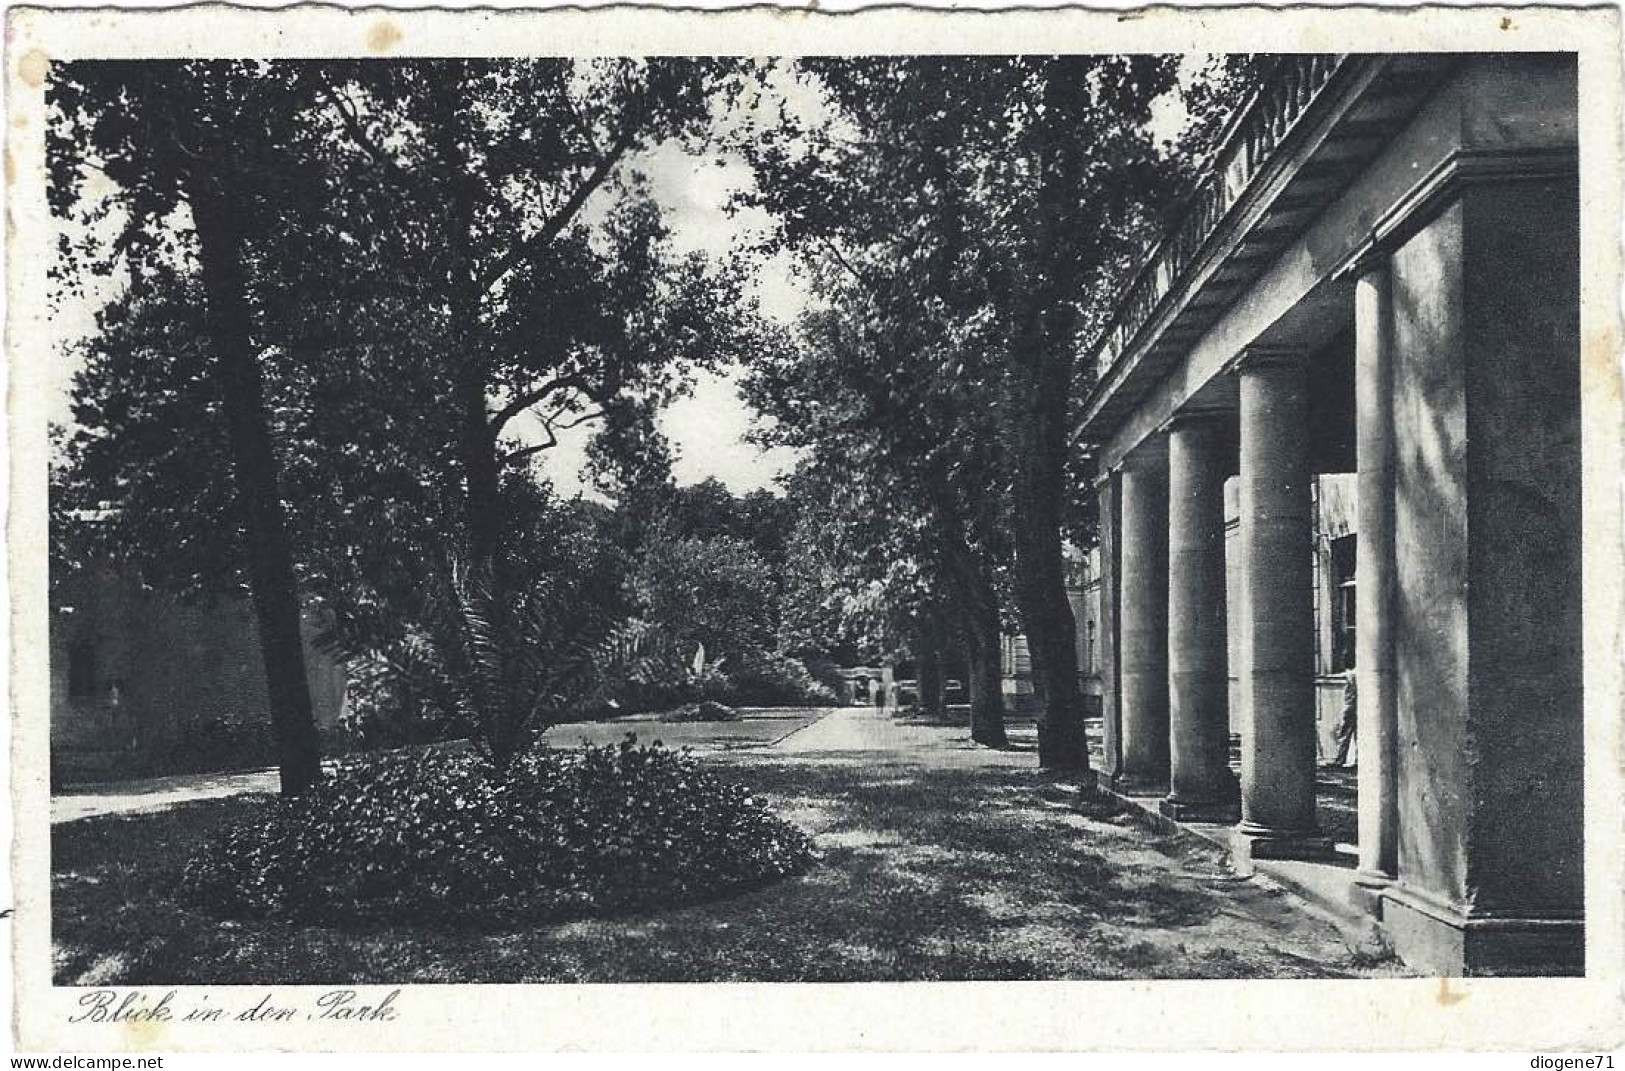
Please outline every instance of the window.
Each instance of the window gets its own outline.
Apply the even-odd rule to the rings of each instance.
[[[69,695],[73,698],[87,698],[93,696],[96,691],[97,678],[94,642],[88,640],[79,640],[70,645],[68,656]]]
[[[1331,541],[1331,564],[1333,589],[1332,622],[1333,646],[1332,672],[1342,672],[1354,666],[1356,631],[1356,535],[1349,535]]]

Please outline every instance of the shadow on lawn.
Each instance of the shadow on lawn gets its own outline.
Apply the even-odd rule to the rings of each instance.
[[[816,834],[822,861],[806,875],[722,900],[661,912],[486,933],[413,925],[337,929],[280,922],[223,922],[175,903],[170,890],[192,847],[223,823],[250,815],[264,800],[210,801],[157,814],[69,823],[53,831],[55,975],[59,984],[519,982],[534,981],[796,981],[1160,977],[1322,977],[1361,972],[1329,930],[1303,919],[1269,891],[1229,880],[1215,851],[1152,832],[1134,816],[1086,817],[1073,808],[1073,789],[1034,769],[975,765],[931,766],[899,761],[897,753],[854,753],[785,758],[718,756],[716,764],[766,798],[783,816]]]

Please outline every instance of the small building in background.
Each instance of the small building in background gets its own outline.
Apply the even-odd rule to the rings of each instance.
[[[1068,544],[1064,549],[1067,597],[1074,617],[1078,675],[1085,706],[1085,718],[1100,717],[1102,694],[1098,650],[1098,633],[1100,589],[1099,581],[1098,548],[1082,551]],[[1001,665],[1002,686],[1008,709],[1019,712],[1031,709],[1036,700],[1029,641],[1025,633],[1008,632],[1002,636]]]
[[[256,623],[250,601],[237,596],[188,603],[144,585],[138,578],[103,563],[78,570],[53,584],[50,615],[51,776],[56,784],[247,768],[275,763],[276,752]],[[338,723],[347,681],[344,665],[315,648],[307,622],[305,658],[314,711],[320,729],[330,733]]]

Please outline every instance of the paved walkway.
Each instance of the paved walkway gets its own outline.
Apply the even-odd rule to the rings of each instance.
[[[778,753],[793,754],[868,752],[872,751],[906,753],[946,766],[1031,765],[1034,760],[1023,746],[1023,734],[1020,727],[1011,726],[1009,734],[1016,747],[1009,751],[992,751],[974,744],[965,733],[945,734],[940,727],[891,715],[872,707],[863,706],[833,709],[817,720],[779,741],[774,747]]]
[[[105,814],[147,812],[165,809],[179,803],[251,793],[276,793],[279,788],[279,774],[275,768],[239,772],[201,775],[182,775],[140,780],[81,785],[52,796],[51,819],[53,824]]]

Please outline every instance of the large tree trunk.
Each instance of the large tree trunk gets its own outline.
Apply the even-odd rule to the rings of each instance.
[[[1001,684],[1001,648],[996,627],[990,634],[984,624],[967,619],[964,635],[970,706],[971,736],[975,742],[1001,750],[1009,745],[1004,724],[1004,703]]]
[[[1068,142],[1063,117],[1087,106],[1086,61],[1066,57],[1050,62],[1045,91],[1047,120],[1060,123],[1039,169],[1038,220],[1033,257],[1036,284],[1029,290],[1024,330],[1017,351],[1027,362],[1015,437],[1018,444],[1013,501],[1016,597],[1028,640],[1039,712],[1039,763],[1045,768],[1089,770],[1081,692],[1077,680],[1076,626],[1066,594],[1061,529],[1067,492],[1065,467],[1070,431],[1067,417],[1073,390],[1075,313],[1071,302],[1079,282],[1074,230],[1069,223],[1081,185],[1081,148]]]
[[[281,789],[284,795],[299,794],[321,778],[319,738],[309,692],[301,628],[301,610],[280,487],[280,474],[267,417],[261,371],[252,343],[251,318],[245,291],[241,214],[216,175],[194,171],[188,178],[188,191],[198,243],[205,295],[207,329],[227,424],[238,505],[244,522],[249,575],[271,716],[278,744]]]
[[[1028,464],[1015,483],[1015,590],[1031,657],[1035,693],[1039,708],[1039,765],[1049,769],[1089,769],[1076,646],[1076,623],[1066,592],[1061,535],[1061,509],[1065,497],[1064,452],[1067,444],[1063,410],[1057,414],[1050,402],[1039,401]]]
[[[487,397],[483,375],[472,369],[465,372],[459,385],[459,403],[462,418],[461,457],[464,474],[464,517],[469,565],[483,581],[493,586],[492,595],[496,602],[499,566],[498,555],[501,521],[500,481],[496,442],[487,411]]]

